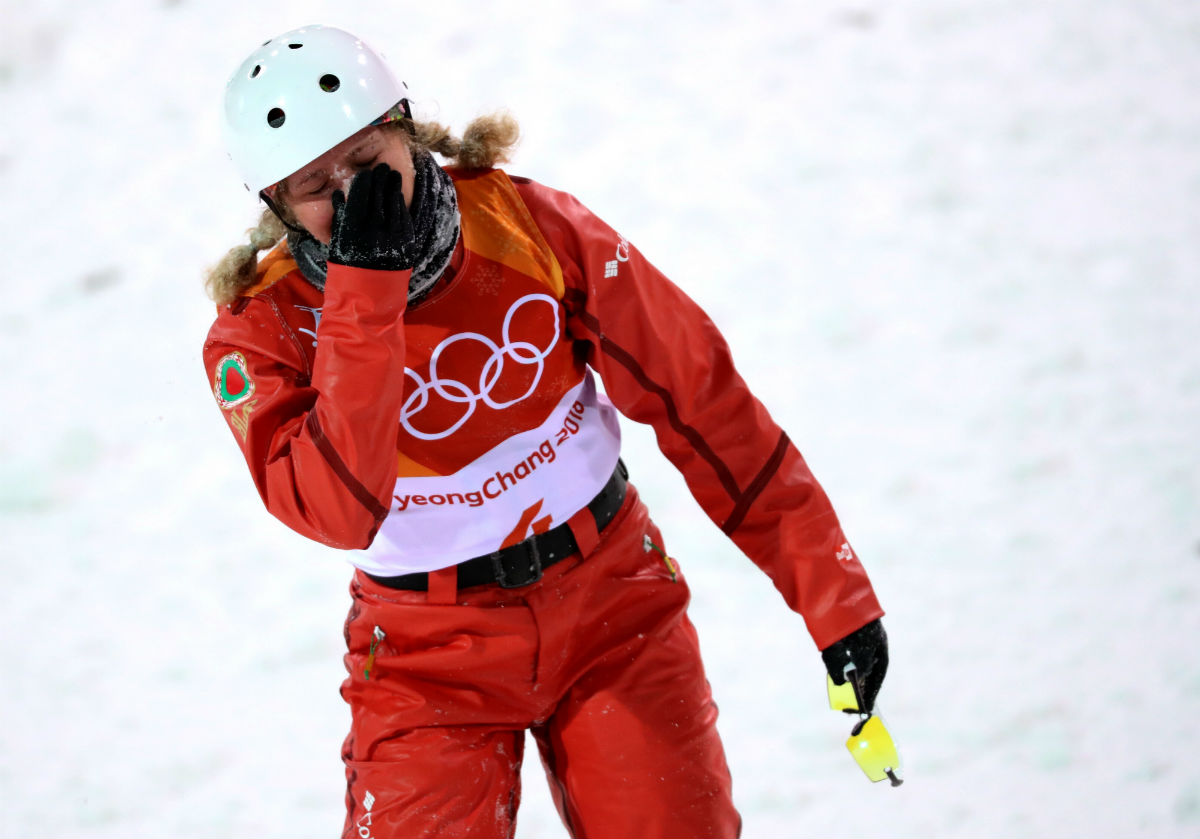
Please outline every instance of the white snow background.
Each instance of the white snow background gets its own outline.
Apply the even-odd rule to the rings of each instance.
[[[627,427],[626,460],[694,588],[693,604],[747,836],[1200,836],[1200,46],[1200,6],[1183,0],[815,0],[808,2],[379,3],[5,0],[0,8],[1,351],[6,371],[0,437],[0,836],[310,837],[341,831],[344,785],[339,750],[349,717],[338,695],[349,570],[339,555],[294,535],[265,512],[212,396],[199,351],[214,310],[201,289],[203,270],[240,239],[258,211],[223,154],[218,119],[224,80],[262,40],[311,21],[344,26],[383,50],[415,93],[418,112],[460,128],[475,114],[503,105],[520,119],[525,139],[510,170],[571,191],[625,234],[710,311],[729,339],[742,372],[800,447],[830,494],[886,608],[893,663],[880,702],[905,757],[905,786],[870,785],[843,749],[849,721],[825,706],[823,666],[809,636],[763,575],[705,519],[645,429]],[[518,836],[564,837],[531,747]]]

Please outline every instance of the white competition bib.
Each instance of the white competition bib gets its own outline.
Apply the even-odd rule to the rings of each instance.
[[[580,384],[565,394],[543,425],[514,435],[451,475],[400,478],[396,482],[388,514],[369,549],[350,552],[350,563],[371,574],[389,576],[437,570],[498,549],[540,531],[561,524],[589,503],[610,479],[620,452],[620,435],[616,411],[607,398],[597,393],[592,372],[588,370]]]

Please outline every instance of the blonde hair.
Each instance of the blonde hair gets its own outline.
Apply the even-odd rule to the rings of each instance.
[[[404,119],[384,126],[399,128],[413,151],[425,150],[439,154],[455,167],[470,170],[487,169],[508,161],[519,139],[519,126],[515,118],[505,111],[477,117],[469,123],[461,138],[457,137],[445,126],[435,122],[421,122]],[[219,305],[228,305],[255,283],[259,252],[273,248],[287,235],[288,229],[270,208],[264,210],[257,225],[247,231],[249,242],[232,248],[206,275],[205,288],[210,298]],[[276,198],[282,212],[294,223],[286,204],[286,195],[281,192]]]
[[[468,170],[488,169],[510,161],[510,153],[519,141],[519,126],[515,118],[504,111],[476,118],[469,123],[461,139],[452,135],[450,129],[436,122],[412,122],[412,142],[416,147],[436,153],[450,161],[454,166]]]

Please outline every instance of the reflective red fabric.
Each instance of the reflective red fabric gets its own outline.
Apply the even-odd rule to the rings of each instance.
[[[346,837],[510,837],[514,831],[525,728],[532,728],[562,818],[574,837],[694,837],[738,835],[741,821],[731,802],[729,773],[715,726],[717,712],[702,668],[696,634],[685,613],[689,593],[682,574],[675,583],[658,553],[643,548],[646,534],[661,545],[661,536],[632,487],[623,508],[587,560],[569,559],[551,567],[539,583],[513,591],[490,586],[462,590],[453,605],[429,604],[425,593],[388,590],[358,573],[352,585],[353,606],[347,622],[348,656],[343,695],[351,707],[354,722],[344,750],[348,778]],[[365,672],[376,626],[385,634],[376,647],[369,679]]]

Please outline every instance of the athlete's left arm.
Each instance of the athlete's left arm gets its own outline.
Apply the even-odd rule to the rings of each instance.
[[[770,577],[791,608],[802,615],[819,650],[883,615],[864,569],[848,543],[829,500],[798,451],[737,373],[724,337],[698,305],[647,261],[641,253],[570,195],[515,178],[516,186],[562,265],[569,331],[586,349],[588,363],[600,374],[610,399],[624,415],[654,427],[660,449],[679,470],[706,514]]]

